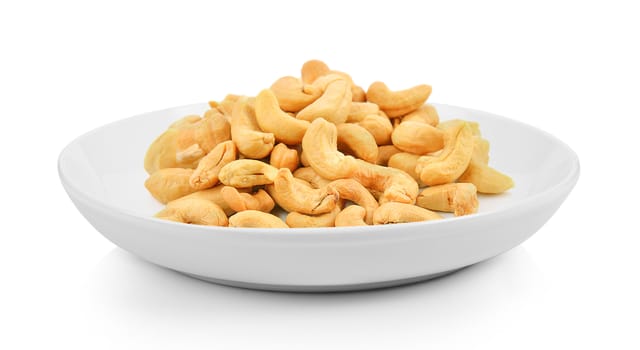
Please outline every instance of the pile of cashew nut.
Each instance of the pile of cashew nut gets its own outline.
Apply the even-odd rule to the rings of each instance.
[[[496,194],[509,190],[514,184],[510,177],[489,166],[489,142],[481,136],[478,123],[461,120],[440,121],[436,108],[425,103],[431,93],[430,85],[418,85],[405,90],[392,91],[383,82],[373,82],[366,92],[345,73],[332,70],[323,62],[311,59],[302,66],[301,77],[285,76],[254,96],[229,95],[219,102],[212,101],[203,116],[189,115],[175,122],[150,145],[143,164],[150,177],[144,183],[151,195],[167,206],[154,216],[158,218],[191,224],[240,227],[281,228],[350,226],[400,223],[441,219],[439,212],[450,212],[457,216],[475,213],[478,208],[478,193]]]

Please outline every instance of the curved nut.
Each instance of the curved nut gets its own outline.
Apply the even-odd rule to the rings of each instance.
[[[451,183],[449,184],[439,185],[426,188],[417,196],[416,205],[426,209],[447,212],[453,212],[455,216],[461,216],[476,213],[478,208],[477,188],[471,183]]]
[[[305,120],[310,122],[318,118],[323,118],[335,124],[345,123],[350,110],[352,95],[348,81],[338,75],[331,74],[322,77],[313,83],[318,85],[323,91],[322,95],[312,103],[297,113],[296,118],[300,120]]]
[[[417,109],[425,103],[431,93],[432,89],[430,85],[418,85],[408,89],[399,91],[392,91],[382,82],[375,82],[370,85],[366,95],[368,101],[378,104],[380,108],[391,118],[399,117],[407,114]]]
[[[390,121],[386,116],[377,114],[372,114],[365,117],[360,121],[356,123],[365,129],[373,136],[375,140],[377,145],[386,145],[391,143],[391,137],[393,130],[393,126]]]
[[[377,200],[373,196],[364,186],[357,181],[352,179],[339,179],[331,182],[328,186],[329,190],[338,193],[340,199],[344,199],[349,200],[363,207],[366,211],[365,223],[372,224],[374,211],[379,207]]]
[[[335,227],[352,226],[366,226],[367,224],[364,220],[366,214],[366,210],[362,207],[357,205],[350,205],[342,210],[338,214],[335,219]]]
[[[469,165],[474,145],[472,131],[469,125],[463,121],[457,121],[445,130],[444,140],[445,146],[441,153],[437,156],[423,156],[418,159],[415,171],[420,177],[421,181],[427,185],[431,186],[449,183],[453,182],[462,175]]]
[[[193,169],[177,168],[163,168],[151,174],[145,182],[145,186],[152,196],[160,202],[164,204],[194,192],[198,190],[190,186],[190,178],[194,171]]]
[[[296,77],[286,76],[279,79],[271,85],[270,89],[272,90],[277,98],[280,108],[287,112],[298,112],[313,102],[320,97],[321,93],[320,89],[305,89],[302,81]]]
[[[234,214],[237,210],[232,209],[222,196],[222,189],[227,186],[219,185],[205,190],[194,192],[183,197],[180,199],[187,198],[194,198],[205,199],[210,201],[216,204],[224,211],[227,216]],[[238,191],[242,193],[250,192],[251,188],[239,188]]]
[[[392,145],[385,145],[383,146],[379,146],[378,149],[378,157],[376,161],[376,164],[384,166],[387,166],[391,157],[395,154],[403,152],[401,150]]]
[[[346,122],[358,122],[364,119],[368,115],[375,115],[380,111],[379,106],[374,103],[368,102],[352,102],[349,113]]]
[[[248,97],[243,97],[238,100],[233,109],[231,121],[231,134],[234,142],[240,153],[250,158],[258,159],[266,157],[273,149],[275,142],[275,134],[262,132],[256,120],[255,112]]]
[[[409,175],[403,171],[393,168],[376,165],[357,159],[357,165],[356,170],[351,177],[359,182],[371,191],[382,193],[379,199],[380,203],[393,202],[410,203],[414,203],[418,193],[419,187],[416,181]]]
[[[264,190],[260,189],[254,194],[248,193],[240,192],[234,187],[224,186],[221,191],[221,195],[224,200],[229,206],[232,209],[237,212],[248,210],[256,210],[264,212],[269,212],[274,209],[275,204],[272,198]]]
[[[302,140],[302,144],[303,154],[310,166],[321,176],[327,179],[331,180],[350,177],[355,170],[356,164],[356,160],[350,156],[346,156],[337,150],[337,130],[335,125],[321,118],[318,118],[312,122]]]
[[[323,188],[328,185],[331,181],[322,177],[315,172],[312,167],[304,167],[296,169],[292,176],[305,181],[309,183],[312,187],[317,189],[319,188]]]
[[[289,228],[289,226],[283,222],[280,218],[274,215],[256,210],[246,210],[237,213],[230,217],[229,218],[229,227],[261,228]]]
[[[277,175],[274,179],[273,184],[266,185],[266,190],[280,207],[289,212],[297,212],[305,214],[321,214],[331,211],[336,205],[338,198],[337,194],[326,188],[313,189],[309,184],[302,180],[294,178],[290,170],[286,168],[278,169]]]
[[[230,125],[226,118],[217,112],[210,117],[202,118],[196,121],[194,116],[189,116],[182,119],[175,123],[159,136],[153,142],[149,147],[145,156],[144,165],[146,171],[151,174],[159,169],[166,168],[195,168],[199,160],[219,143],[230,139]]]
[[[435,127],[439,124],[439,116],[434,106],[429,104],[425,104],[416,110],[406,115],[402,118],[402,122],[408,121],[412,121],[424,123],[428,124]]]
[[[278,169],[266,163],[257,160],[249,159],[239,159],[231,162],[221,168],[218,175],[220,182],[226,185],[240,188],[244,188],[273,183],[273,181],[278,173]]]
[[[289,227],[293,228],[316,227],[334,227],[336,218],[341,210],[341,206],[336,206],[329,212],[323,214],[315,215],[308,215],[296,212],[291,212],[287,215],[286,219],[286,223]]]
[[[404,152],[400,152],[393,155],[388,161],[387,166],[401,170],[405,172],[411,176],[419,185],[423,185],[420,180],[419,174],[415,171],[418,159],[422,156],[411,153]]]
[[[298,153],[296,149],[289,149],[284,143],[280,143],[275,146],[270,156],[270,164],[277,168],[289,168],[292,172],[297,169],[300,163]]]
[[[432,220],[443,219],[440,215],[427,209],[426,209],[410,204],[389,202],[381,205],[375,212],[373,220],[374,224],[387,224],[404,223]]]
[[[328,74],[330,71],[329,67],[323,62],[319,60],[309,60],[302,65],[301,72],[302,81],[306,84],[311,84],[320,77]]]
[[[190,224],[218,226],[227,226],[228,220],[224,212],[217,204],[202,198],[181,198],[167,203],[166,207],[155,215],[155,217],[162,219]]]
[[[197,190],[205,189],[213,186],[218,183],[218,173],[223,166],[236,159],[236,148],[233,141],[226,141],[219,144],[204,157],[200,161],[197,167],[191,176],[189,182],[192,187]]]
[[[365,129],[357,124],[349,123],[337,124],[338,149],[344,153],[351,154],[368,162],[375,163],[378,157],[378,148],[374,137]]]
[[[391,136],[393,144],[398,148],[406,152],[417,154],[424,154],[436,151],[442,149],[444,146],[444,131],[425,123],[410,121],[403,121],[394,129]]]
[[[485,164],[478,161],[471,161],[463,174],[459,177],[458,181],[471,183],[476,186],[478,192],[489,194],[496,194],[504,192],[510,189],[514,186],[514,182],[512,178]]]
[[[261,129],[266,132],[273,133],[277,141],[292,145],[300,143],[309,125],[308,121],[297,119],[289,115],[280,108],[275,94],[270,89],[265,89],[260,92],[256,98],[255,105],[256,120]]]

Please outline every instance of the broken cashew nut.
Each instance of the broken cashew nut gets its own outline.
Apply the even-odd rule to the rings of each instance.
[[[426,209],[447,212],[453,212],[455,216],[461,216],[476,213],[478,208],[477,188],[471,183],[451,183],[449,184],[439,185],[426,188],[419,194],[416,200],[416,205]]]
[[[278,217],[274,215],[260,211],[254,210],[246,210],[237,213],[231,216],[228,221],[229,227],[259,228],[289,228],[289,226]]]

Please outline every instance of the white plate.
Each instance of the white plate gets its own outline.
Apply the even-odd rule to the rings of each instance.
[[[495,256],[516,246],[532,235],[551,217],[573,188],[579,176],[579,162],[576,154],[564,143],[543,131],[516,121],[479,111],[444,105],[436,105],[442,120],[458,118],[480,122],[483,135],[491,142],[491,165],[513,177],[516,187],[507,193],[494,196],[481,196],[479,214],[430,222],[362,227],[307,229],[238,229],[180,224],[152,218],[153,214],[162,208],[147,192],[143,185],[147,175],[143,168],[143,158],[147,147],[170,123],[187,114],[200,114],[207,108],[207,104],[197,104],[148,113],[122,120],[91,131],[72,142],[61,153],[58,166],[62,184],[78,209],[95,228],[118,246],[153,263],[213,282],[260,289],[302,291],[331,291],[365,289],[409,283],[445,274]]]

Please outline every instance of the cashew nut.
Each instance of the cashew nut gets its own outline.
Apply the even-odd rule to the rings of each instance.
[[[378,156],[378,148],[375,140],[371,133],[359,125],[351,123],[337,124],[338,149],[344,153],[351,154],[368,162],[375,163]]]
[[[429,104],[425,104],[413,112],[406,115],[402,118],[402,122],[408,121],[412,121],[424,123],[428,124],[435,127],[439,124],[439,116],[434,106]]]
[[[232,209],[222,196],[222,190],[225,186],[221,184],[214,187],[204,190],[194,192],[185,196],[180,198],[196,198],[205,199],[211,201],[221,207],[227,216],[234,214],[237,210]],[[251,188],[239,188],[235,189],[242,193],[246,193],[251,191]]]
[[[223,210],[216,204],[208,200],[200,198],[180,198],[167,203],[166,207],[155,215],[155,217],[162,219],[190,224],[218,226],[227,226],[228,220]]]
[[[320,77],[328,74],[330,71],[329,67],[323,62],[319,60],[309,60],[302,65],[301,72],[302,81],[306,84],[311,84]]]
[[[392,91],[382,82],[373,82],[367,91],[366,96],[368,101],[378,104],[380,108],[391,118],[399,117],[407,114],[417,109],[425,103],[431,93],[432,88],[428,85],[418,85],[408,89],[399,91]]]
[[[360,121],[364,119],[368,115],[375,115],[380,111],[379,106],[373,103],[369,102],[352,102],[348,116],[346,121],[351,123]]]
[[[311,185],[300,179],[294,178],[290,170],[286,168],[278,169],[277,175],[274,179],[272,184],[270,184],[265,187],[267,191],[279,206],[285,210],[291,212],[297,212],[305,214],[321,214],[331,211],[336,205],[338,199],[338,195],[326,187],[317,189],[312,188]]]
[[[331,181],[322,177],[315,172],[312,167],[304,167],[296,169],[292,176],[305,181],[309,183],[312,187],[317,189],[322,188],[328,185]]]
[[[248,193],[240,192],[234,187],[228,186],[224,186],[220,192],[223,199],[228,204],[230,208],[237,212],[247,210],[257,210],[265,212],[269,212],[274,208],[275,204],[272,198],[264,190],[260,189],[254,194]]]
[[[151,174],[145,182],[145,186],[152,196],[160,202],[164,204],[194,192],[198,190],[190,186],[190,178],[194,172],[194,169],[182,168],[163,168]]]
[[[283,222],[280,218],[274,215],[260,211],[254,210],[246,210],[237,213],[228,218],[229,227],[261,228],[289,228],[289,226]]]
[[[392,202],[409,203],[414,203],[419,190],[418,182],[405,172],[394,168],[380,166],[356,159],[356,171],[350,176],[359,182],[371,191],[377,192],[382,194],[379,198],[380,203]]]
[[[328,184],[329,191],[330,190],[338,193],[340,199],[344,199],[349,200],[363,207],[366,211],[365,223],[372,224],[374,211],[379,207],[377,200],[373,196],[364,186],[357,181],[352,179],[341,179],[339,180],[335,180]]]
[[[401,203],[390,202],[383,204],[375,211],[373,220],[374,224],[387,224],[404,223],[422,221],[442,219],[440,215],[427,209],[422,208],[411,204]]]
[[[220,112],[226,116],[232,116],[232,111],[236,102],[244,96],[229,94],[221,101],[219,102],[214,101],[210,101],[209,104],[212,110],[216,110]]]
[[[286,76],[279,79],[271,85],[270,89],[272,90],[277,98],[280,108],[287,112],[298,112],[310,104],[318,98],[322,92],[320,89],[306,88],[301,80],[295,77],[290,76]]]
[[[252,105],[255,101],[246,97],[242,97],[236,103],[232,111],[231,126],[231,136],[239,152],[247,157],[258,159],[266,157],[273,149],[275,142],[275,136],[271,133],[266,133],[262,132],[256,120],[254,109]]]
[[[298,168],[299,164],[299,160],[298,153],[296,149],[289,149],[284,143],[280,143],[273,148],[270,157],[270,164],[276,168],[288,168],[293,172]]]
[[[238,160],[235,160],[222,167],[218,175],[220,182],[226,185],[240,188],[244,188],[272,183],[278,173],[278,169],[266,163],[257,160],[249,159],[242,159]]]
[[[514,183],[511,177],[485,164],[478,161],[471,161],[463,174],[459,177],[458,181],[471,183],[475,185],[479,193],[496,194],[504,192],[508,190],[514,186]]]
[[[386,116],[378,114],[371,114],[364,117],[361,121],[357,122],[357,124],[365,129],[373,136],[375,140],[377,145],[386,145],[391,143],[391,137],[393,130],[393,126],[390,120]]]
[[[426,209],[447,212],[453,212],[455,216],[459,216],[471,214],[477,212],[478,206],[477,189],[472,183],[451,183],[449,184],[439,185],[426,188],[419,194],[416,200],[416,205]]]
[[[418,159],[422,156],[411,153],[403,152],[399,152],[390,157],[387,166],[401,170],[405,172],[410,175],[413,179],[417,181],[419,185],[423,185],[418,174],[417,174],[415,170]]]
[[[287,215],[286,220],[286,224],[290,227],[294,228],[313,227],[334,227],[336,218],[341,210],[341,206],[337,205],[329,212],[323,214],[313,215],[308,215],[297,212],[291,212]]]
[[[351,177],[356,168],[356,160],[351,156],[346,156],[337,150],[337,130],[335,125],[321,118],[318,118],[312,122],[302,140],[302,147],[304,157],[311,167],[322,177],[331,180]]]
[[[276,95],[269,89],[265,89],[260,92],[256,98],[255,105],[256,120],[261,129],[266,132],[273,133],[277,141],[292,145],[300,143],[306,131],[309,126],[309,122],[305,120],[296,119],[280,109]]]
[[[467,168],[470,162],[474,144],[471,127],[464,121],[459,120],[455,123],[450,123],[445,130],[444,140],[445,146],[441,153],[437,156],[423,156],[418,159],[415,171],[420,177],[421,181],[427,185],[432,186],[454,182]]]
[[[489,160],[489,155],[490,145],[488,141],[478,136],[474,136],[474,145],[473,152],[471,157],[471,161],[478,162],[482,164],[488,164]]]
[[[197,190],[205,189],[213,186],[218,183],[218,173],[223,166],[236,159],[236,148],[233,141],[226,141],[221,143],[220,143],[204,157],[200,161],[197,167],[191,176],[189,182],[192,187]]]
[[[364,220],[366,213],[366,209],[358,205],[350,205],[345,208],[339,212],[335,219],[335,227],[350,226],[364,226],[368,224]]]
[[[313,83],[324,91],[322,95],[312,103],[297,113],[296,118],[300,120],[305,120],[310,122],[317,118],[323,118],[336,124],[344,123],[347,119],[350,109],[352,101],[352,94],[347,80],[336,74],[331,74],[321,77]]]
[[[406,152],[417,154],[424,154],[436,151],[442,149],[444,146],[444,132],[428,124],[419,122],[409,121],[403,121],[394,129],[391,136],[393,144],[398,148]]]
[[[387,166],[390,159],[393,155],[402,152],[402,151],[392,145],[384,145],[378,147],[378,157],[376,161],[376,164],[383,166]]]
[[[215,114],[210,117],[200,119],[196,121],[194,116],[188,116],[175,123],[157,138],[153,142],[146,152],[144,163],[145,170],[150,174],[162,168],[195,168],[199,160],[219,143],[230,139],[230,128],[229,123],[223,115],[219,114]]]

